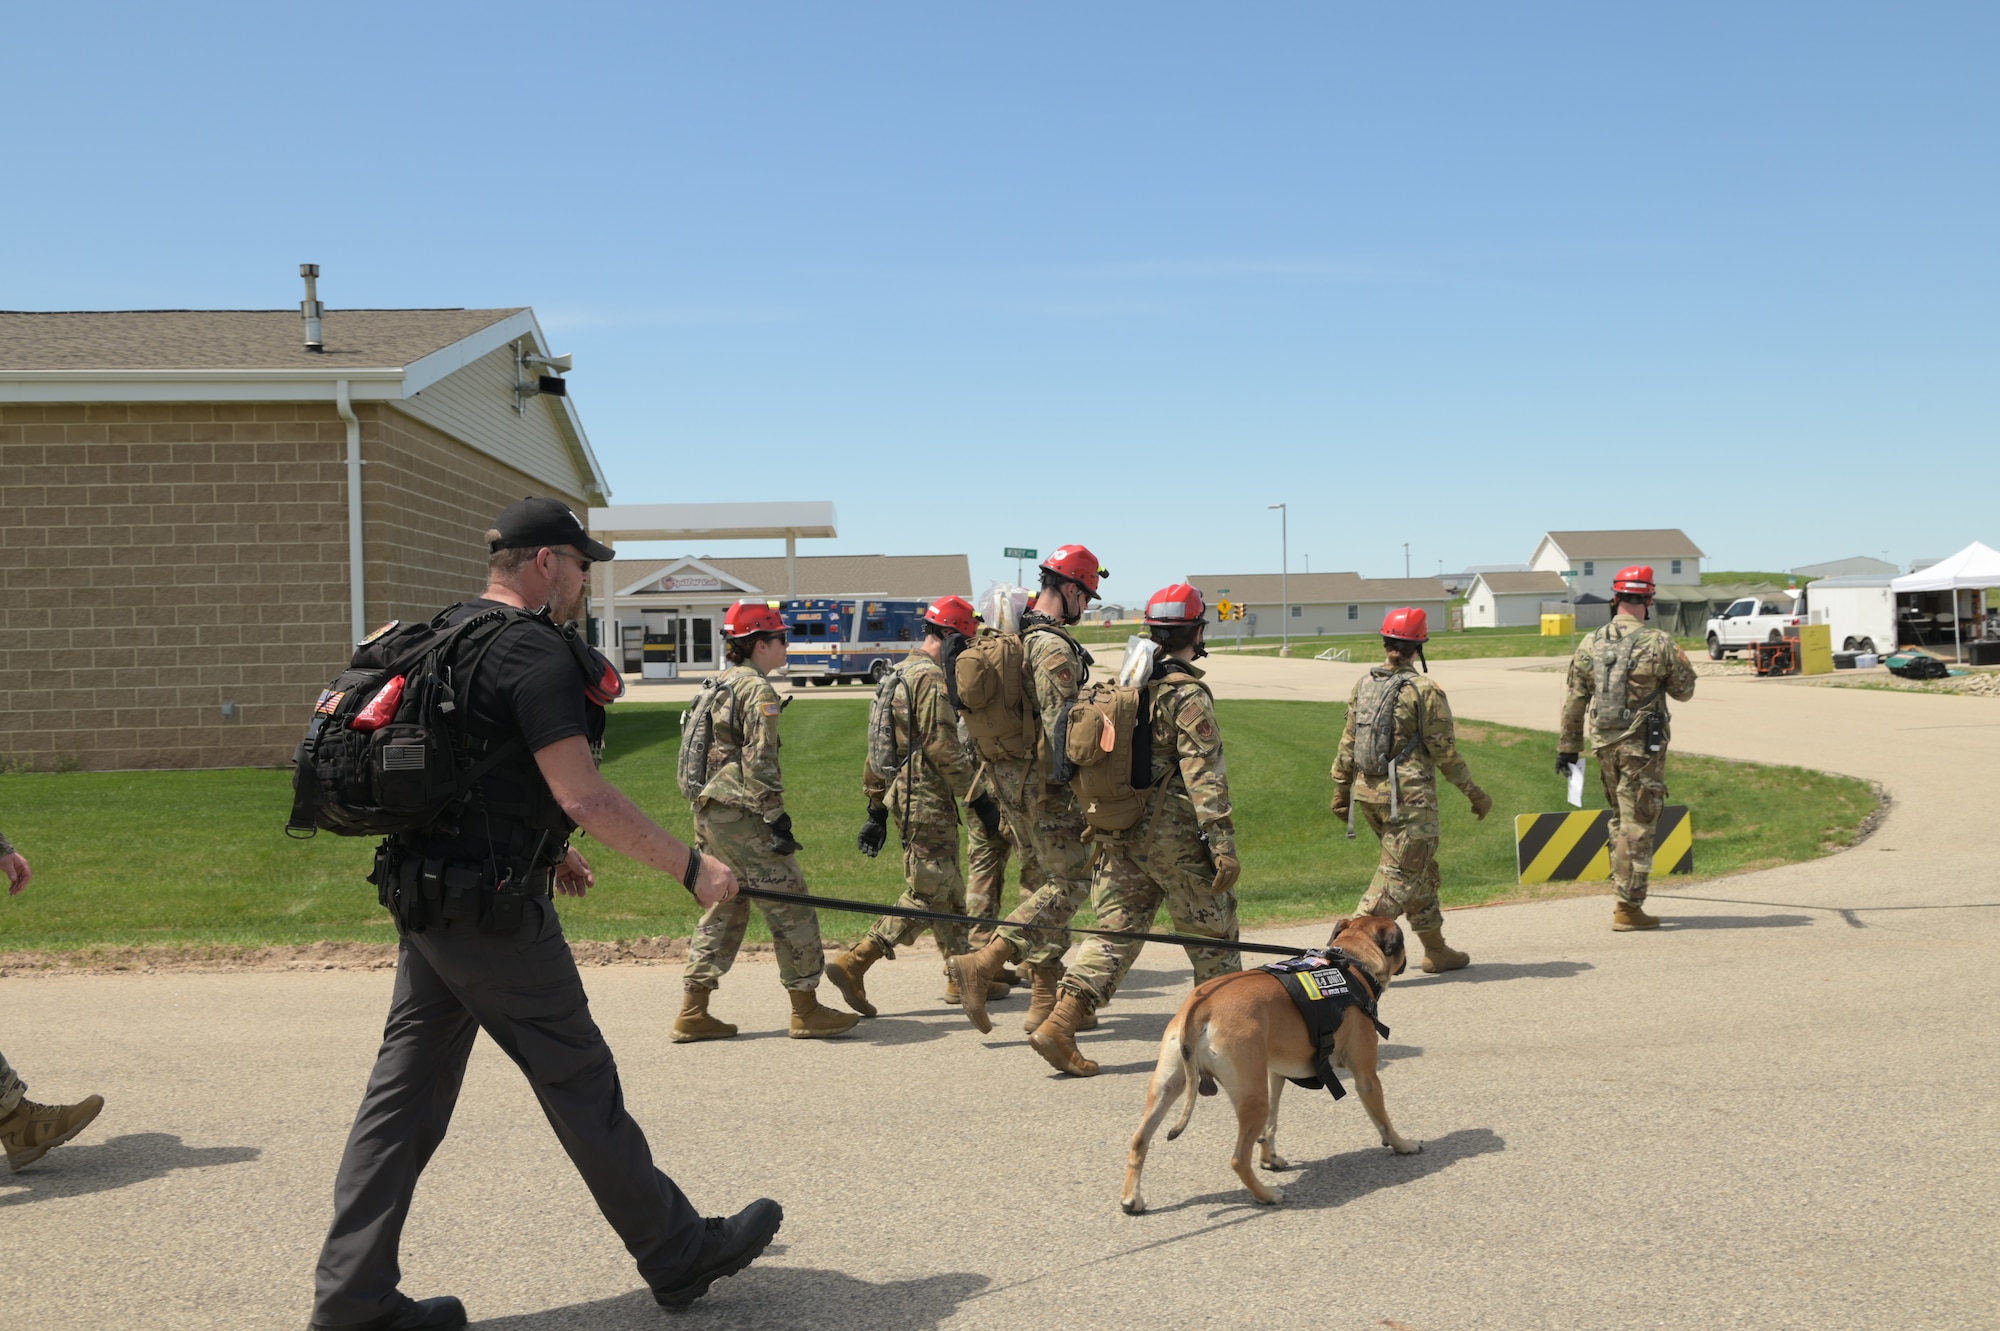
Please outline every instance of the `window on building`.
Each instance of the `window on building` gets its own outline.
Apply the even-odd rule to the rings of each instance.
[[[1358,620],[1358,605],[1351,604],[1346,607],[1346,618],[1351,621]]]
[[[1290,605],[1290,616],[1296,618],[1302,617],[1302,611],[1303,607],[1299,605]]]
[[[1671,560],[1671,572],[1677,576],[1682,573],[1682,560],[1678,559]]]
[[[1582,564],[1582,572],[1583,576],[1594,576],[1595,568],[1594,561],[1586,561]]]

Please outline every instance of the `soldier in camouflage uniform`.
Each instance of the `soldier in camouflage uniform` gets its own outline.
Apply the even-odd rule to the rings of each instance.
[[[783,801],[778,723],[783,704],[765,676],[785,664],[789,631],[775,607],[738,601],[724,615],[725,656],[730,666],[712,686],[719,691],[706,767],[709,777],[693,808],[700,849],[727,864],[742,885],[805,895],[808,890],[794,854],[800,849]],[[794,1038],[825,1038],[847,1032],[860,1018],[819,1005],[815,993],[825,964],[816,911],[797,904],[759,901],[774,942],[779,977],[793,1008],[789,1034]],[[670,1033],[674,1042],[729,1038],[738,1028],[708,1015],[709,996],[734,962],[747,926],[750,898],[739,894],[706,909],[696,927],[684,972],[684,1006]]]
[[[906,888],[897,905],[962,915],[967,906],[959,856],[959,804],[969,796],[978,760],[960,728],[942,664],[978,628],[971,604],[960,596],[948,596],[935,601],[922,616],[924,639],[894,670],[878,692],[870,717],[870,751],[862,769],[869,816],[857,838],[857,849],[872,858],[883,848],[891,816],[895,818],[905,851]],[[967,951],[966,925],[882,916],[860,943],[829,961],[826,972],[850,1007],[869,1018],[878,1011],[866,995],[864,976],[871,965],[930,930],[944,960]],[[1001,813],[990,795],[980,794],[969,801],[979,822],[998,830]],[[959,1001],[947,971],[945,1002]]]
[[[1684,702],[1693,696],[1697,677],[1686,654],[1668,633],[1647,623],[1654,592],[1654,571],[1649,565],[1622,569],[1612,583],[1618,613],[1579,644],[1568,669],[1560,721],[1557,771],[1566,775],[1582,750],[1584,717],[1588,713],[1605,796],[1610,810],[1609,855],[1615,894],[1614,931],[1657,928],[1661,920],[1645,912],[1656,824],[1667,798],[1665,778],[1670,721],[1666,698]]]
[[[27,1086],[0,1053],[0,1147],[4,1147],[10,1171],[18,1171],[56,1147],[71,1140],[95,1119],[105,1102],[95,1094],[73,1105],[43,1105],[25,1099]],[[7,880],[9,896],[20,894],[27,887],[33,875],[30,864],[0,832],[0,871]]]
[[[1388,613],[1382,627],[1386,664],[1373,668],[1353,689],[1332,775],[1336,788],[1331,811],[1352,823],[1356,803],[1380,842],[1381,859],[1358,909],[1367,915],[1406,916],[1424,946],[1423,972],[1440,973],[1469,965],[1469,955],[1448,946],[1442,933],[1443,915],[1439,905],[1440,876],[1436,861],[1440,832],[1436,774],[1440,772],[1468,798],[1475,816],[1483,820],[1492,809],[1492,798],[1472,781],[1467,764],[1455,749],[1455,725],[1444,691],[1427,674],[1414,671],[1428,637],[1427,616],[1421,608],[1397,608]],[[1378,751],[1385,758],[1379,771],[1371,771],[1370,754]]]
[[[1063,954],[1069,942],[1065,927],[1089,895],[1090,854],[1083,817],[1067,784],[1053,781],[1058,752],[1058,726],[1088,676],[1089,655],[1063,627],[1079,622],[1106,572],[1086,547],[1069,545],[1058,548],[1041,566],[1040,593],[1022,625],[1026,703],[1038,719],[1036,752],[1022,760],[987,760],[981,778],[996,795],[1015,844],[1022,850],[1024,884],[1032,871],[1040,879],[1036,892],[1013,911],[982,950],[948,962],[969,1020],[983,1033],[992,1029],[985,1007],[987,988],[1011,962],[1024,961],[1032,988],[1031,1006],[1022,1026],[1035,1031],[1055,1008]]]
[[[1145,697],[1150,710],[1151,764],[1143,814],[1128,830],[1092,830],[1098,847],[1091,896],[1098,924],[1109,929],[1147,931],[1164,902],[1175,932],[1231,942],[1238,938],[1235,884],[1239,874],[1225,761],[1211,695],[1191,662],[1204,654],[1205,606],[1198,589],[1178,583],[1154,594],[1144,619],[1158,648]],[[1074,1037],[1088,1016],[1113,995],[1144,944],[1092,936],[1085,940],[1077,962],[1060,981],[1060,1000],[1047,1020],[1030,1037],[1031,1046],[1053,1067],[1076,1076],[1095,1076],[1100,1066],[1079,1053]],[[1242,968],[1241,955],[1234,948],[1187,947],[1195,985]]]

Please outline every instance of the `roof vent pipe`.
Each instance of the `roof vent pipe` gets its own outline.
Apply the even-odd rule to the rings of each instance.
[[[316,296],[316,280],[319,275],[319,265],[310,263],[302,263],[299,270],[305,284],[305,299],[300,303],[305,325],[305,350],[312,353],[322,353],[324,349],[322,327],[323,306]]]

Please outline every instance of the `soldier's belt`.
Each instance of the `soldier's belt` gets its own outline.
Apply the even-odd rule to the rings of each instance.
[[[741,886],[738,894],[751,899],[873,915],[937,922],[959,923],[984,928],[1007,925],[1009,921],[912,908]],[[1158,942],[1176,945],[1294,957],[1319,951],[1314,947],[1270,945],[1188,935],[1067,925],[1061,926],[1014,925],[1019,928],[1043,932],[1070,932],[1127,941]]]

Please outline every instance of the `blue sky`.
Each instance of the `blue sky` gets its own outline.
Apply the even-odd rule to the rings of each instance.
[[[1546,528],[1681,526],[1724,568],[1778,567],[1866,552],[1905,562],[2000,538],[2000,322],[2000,8],[1989,4],[1237,6],[1102,4],[103,6],[72,2],[12,16],[0,103],[14,129],[1,223],[0,307],[287,307],[298,301],[297,262],[319,261],[328,306],[532,305],[576,364],[572,390],[621,502],[832,498],[843,534],[808,551],[969,552],[976,584],[1013,570],[1001,547],[1086,541],[1113,571],[1107,594],[1129,600],[1188,573],[1276,570],[1279,500],[1290,503],[1292,565],[1393,575],[1475,564],[1523,561]]]

